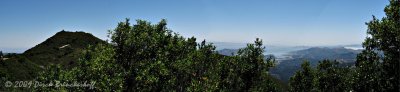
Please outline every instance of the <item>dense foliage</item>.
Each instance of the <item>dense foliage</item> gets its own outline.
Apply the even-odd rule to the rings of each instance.
[[[330,63],[330,61],[325,61],[321,62],[318,66],[318,70],[315,70],[309,67],[309,65],[306,61],[302,66],[302,70],[297,72],[291,79],[290,84],[292,91],[302,91],[300,92],[309,91],[326,91],[341,92],[345,91],[368,92],[396,92],[400,91],[400,0],[390,0],[390,4],[385,7],[386,16],[380,20],[374,17],[370,22],[366,23],[368,25],[367,36],[363,44],[364,49],[357,57],[356,66],[352,68],[346,67],[338,67],[336,63]],[[318,77],[314,76],[318,74]]]
[[[366,23],[368,25],[367,36],[363,44],[364,50],[358,55],[354,66],[345,66],[344,62],[333,61],[328,58],[315,57],[310,59],[326,59],[316,64],[306,61],[301,64],[301,70],[297,71],[290,79],[289,84],[289,90],[284,90],[276,80],[269,73],[269,69],[274,66],[275,61],[274,57],[266,57],[263,55],[265,48],[261,40],[257,38],[254,43],[247,44],[247,47],[240,49],[236,53],[228,55],[222,55],[215,51],[216,47],[212,44],[206,44],[205,40],[197,44],[195,37],[185,38],[167,28],[166,20],[162,20],[155,25],[143,20],[137,20],[135,24],[131,25],[128,18],[125,22],[120,22],[115,29],[109,31],[110,42],[106,42],[99,40],[91,35],[83,33],[75,34],[70,34],[64,31],[57,33],[55,38],[50,38],[43,43],[27,51],[23,54],[8,54],[4,56],[0,50],[0,83],[4,84],[5,81],[22,80],[29,80],[34,77],[36,81],[43,83],[64,83],[68,84],[83,83],[95,84],[92,86],[81,87],[75,86],[56,86],[34,87],[31,89],[8,89],[0,85],[0,91],[23,91],[27,90],[42,91],[118,91],[132,92],[133,91],[180,91],[254,91],[258,92],[271,91],[318,92],[345,92],[349,91],[362,92],[396,92],[400,91],[400,0],[390,0],[390,4],[385,7],[386,17],[379,20],[374,17],[370,22]],[[79,58],[78,62],[74,62],[74,67],[66,67],[72,64],[59,61],[72,61]],[[327,52],[319,56],[330,56],[333,52]],[[341,54],[353,58],[354,53]],[[44,69],[37,77],[37,71]],[[79,36],[71,40],[71,36]],[[87,39],[85,41],[77,39]],[[304,55],[299,55],[299,57],[304,57]]]
[[[393,92],[396,91],[400,91],[400,0],[390,0],[390,4],[385,7],[386,16],[380,20],[374,17],[370,22],[366,23],[368,26],[368,30],[367,32],[368,36],[363,44],[365,50],[358,56],[357,65],[357,69],[360,73],[356,77],[360,85],[356,85],[356,90],[365,91],[365,88],[376,91],[389,91]],[[378,53],[383,53],[383,55],[379,55]],[[362,80],[369,80],[367,81],[360,81]]]
[[[303,62],[301,70],[296,72],[294,76],[292,76],[289,83],[291,92],[292,91],[305,92],[340,92],[351,91],[351,83],[352,73],[353,75],[352,69],[348,67],[340,66],[339,62],[335,61],[324,60],[319,62],[318,66],[315,68],[311,67],[309,62],[307,61]]]
[[[88,81],[95,82],[95,88],[81,87],[52,87],[38,88],[37,91],[65,90],[72,91],[165,91],[277,91],[281,90],[268,74],[269,68],[273,66],[274,58],[269,58],[265,59],[263,54],[264,48],[261,40],[257,39],[254,44],[248,44],[246,48],[240,49],[237,55],[233,56],[226,56],[218,54],[215,50],[215,46],[208,44],[204,41],[197,43],[196,38],[192,37],[186,39],[166,28],[166,21],[162,20],[157,24],[153,25],[146,21],[138,20],[136,24],[131,26],[128,18],[126,21],[118,24],[117,28],[110,32],[111,44],[99,44],[95,46],[90,46],[84,53],[79,62],[78,66],[72,69],[63,69],[58,65],[54,65],[45,70],[37,80],[43,82],[59,81],[69,83]]]

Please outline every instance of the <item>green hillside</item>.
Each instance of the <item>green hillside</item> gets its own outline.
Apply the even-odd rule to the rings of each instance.
[[[9,58],[0,62],[0,75],[4,76],[8,79],[6,80],[28,80],[33,78],[36,77],[36,74],[39,69],[40,71],[40,68],[36,64],[31,62],[30,60],[25,57],[21,55],[14,55],[6,57]]]
[[[26,51],[22,54],[12,54],[12,53],[5,55],[3,59],[0,62],[0,76],[3,80],[16,81],[27,80],[31,80],[35,78],[39,72],[43,70],[46,65],[55,64],[60,64],[64,66],[64,68],[73,67],[75,63],[74,61],[77,61],[81,54],[84,49],[90,45],[94,45],[98,43],[105,43],[105,42],[88,33],[80,32],[72,32],[62,31],[57,33],[53,36],[49,38],[45,41]],[[5,81],[1,81],[2,84]]]
[[[22,54],[25,56],[30,60],[35,63],[39,65],[44,66],[51,64],[59,64],[69,66],[73,66],[80,56],[80,54],[84,48],[85,49],[88,45],[94,45],[100,43],[105,43],[105,42],[89,33],[81,32],[68,32],[63,30],[63,31],[57,33],[53,36],[49,38],[45,41],[26,51]]]

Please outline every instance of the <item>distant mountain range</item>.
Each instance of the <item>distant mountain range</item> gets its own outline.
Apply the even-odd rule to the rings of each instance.
[[[301,64],[306,60],[310,62],[310,64],[314,67],[321,61],[325,59],[332,60],[336,60],[340,62],[340,65],[345,66],[350,66],[354,65],[357,55],[362,51],[360,50],[356,50],[350,49],[343,47],[330,47],[332,48],[326,47],[313,47],[311,48],[297,51],[291,52],[285,56],[288,58],[281,60],[279,64],[271,69],[270,73],[277,77],[277,78],[287,82],[290,77],[298,70],[301,68]]]
[[[298,47],[292,47],[294,48],[287,47],[285,47],[289,49],[279,48],[280,49],[272,48],[268,50],[268,46],[266,52],[271,51],[276,51],[280,52],[281,56],[277,58],[277,62],[278,61],[275,67],[271,68],[270,73],[277,78],[285,82],[288,82],[288,80],[295,72],[296,71],[300,69],[300,66],[302,62],[306,60],[310,62],[312,66],[316,66],[317,65],[319,61],[321,61],[325,59],[332,60],[336,60],[342,63],[341,64],[341,65],[346,66],[352,66],[356,60],[357,54],[361,52],[362,50],[360,45],[343,45],[345,46],[341,46],[319,47],[308,47],[304,46]],[[221,49],[223,50],[218,50],[219,53],[223,55],[230,55],[234,54],[239,50],[235,49]],[[265,57],[268,57],[269,54],[265,54]]]
[[[218,53],[222,55],[231,56],[236,55],[239,49],[223,49],[221,50],[217,50]]]
[[[47,66],[53,64],[60,64],[66,68],[73,67],[78,60],[83,50],[87,48],[87,46],[91,45],[95,45],[99,43],[107,43],[89,33],[81,32],[72,32],[62,31],[57,33],[43,42],[33,47],[21,54],[15,54],[6,56],[9,59],[0,62],[0,74],[8,74],[5,76],[12,76],[11,78],[15,79],[24,80],[29,80],[35,77],[38,72],[42,70]],[[285,82],[300,68],[300,64],[305,60],[311,61],[311,64],[315,66],[319,61],[324,59],[337,60],[343,62],[343,64],[350,65],[354,64],[355,59],[356,55],[362,51],[359,49],[360,45],[346,45],[344,46],[320,47],[296,46],[266,46],[266,53],[263,53],[268,57],[272,54],[277,58],[278,62],[276,66],[270,70],[270,73],[278,79],[282,80]],[[220,54],[229,56],[237,54],[238,48],[246,47],[246,44],[238,43],[226,43],[220,42],[213,44],[217,47],[217,52]]]

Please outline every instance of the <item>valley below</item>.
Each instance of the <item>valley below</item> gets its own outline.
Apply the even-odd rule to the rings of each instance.
[[[359,54],[362,50],[362,46],[360,45],[352,45],[330,46],[268,46],[267,44],[264,55],[266,59],[270,56],[272,56],[276,58],[275,66],[270,69],[269,73],[278,79],[286,83],[288,82],[290,77],[297,71],[301,69],[301,64],[305,61],[309,61],[312,66],[316,67],[320,61],[325,60],[330,60],[334,61],[335,60],[339,62],[341,66],[346,67],[353,67],[356,60],[357,54]],[[223,55],[229,55],[227,56],[233,55],[237,53],[238,49],[222,49],[217,51]]]

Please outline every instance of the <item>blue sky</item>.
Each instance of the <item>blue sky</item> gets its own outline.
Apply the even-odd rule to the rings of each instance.
[[[107,30],[115,28],[118,22],[122,21],[126,18],[130,18],[131,20],[142,19],[156,23],[163,18],[167,19],[169,28],[174,31],[186,37],[196,36],[199,40],[205,39],[212,42],[223,42],[246,43],[251,42],[257,38],[262,38],[266,45],[275,45],[296,46],[300,45],[311,46],[332,45],[361,44],[366,34],[367,27],[364,23],[372,19],[372,14],[380,18],[384,16],[383,8],[388,4],[388,0],[0,0],[0,50],[7,51],[17,51],[25,50],[36,45],[50,37],[63,29],[71,31],[83,31],[88,32],[102,39],[107,39]]]

